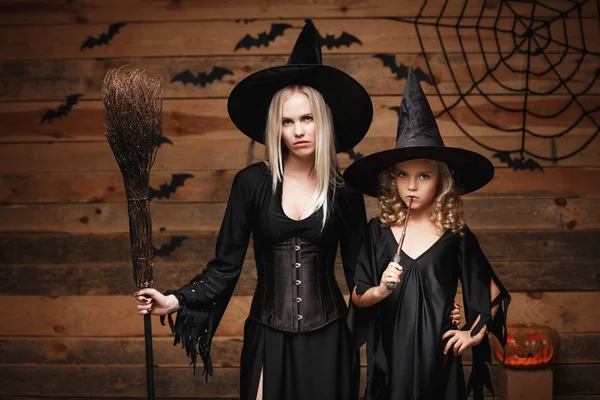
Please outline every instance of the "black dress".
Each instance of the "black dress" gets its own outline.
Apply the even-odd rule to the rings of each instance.
[[[473,347],[473,366],[469,390],[465,388],[461,357],[442,353],[446,342],[441,340],[443,333],[453,328],[448,316],[452,308],[459,279],[462,285],[463,300],[467,325],[462,329],[469,329],[480,314],[480,322],[474,327],[473,335],[479,332],[484,325],[505,344],[505,319],[510,297],[497,277],[481,249],[475,235],[465,226],[461,231],[455,234],[448,230],[427,250],[415,259],[402,252],[401,256],[403,271],[400,284],[390,296],[374,306],[364,309],[362,338],[367,340],[368,377],[366,399],[422,400],[465,399],[472,387],[475,398],[483,398],[483,386],[493,389],[486,363],[491,362],[487,334],[479,345]],[[358,259],[355,280],[357,293],[362,294],[371,287],[379,285],[381,276],[395,253],[398,244],[390,228],[381,226],[379,219],[372,219],[368,225]],[[490,283],[492,278],[502,292],[491,304],[490,299]],[[502,304],[492,322],[490,309],[497,304]]]
[[[255,399],[262,368],[263,372],[263,400],[279,400],[358,399],[359,373],[358,357],[353,349],[347,319],[347,306],[334,274],[336,252],[339,242],[346,281],[349,288],[353,287],[354,269],[366,222],[364,202],[361,194],[346,186],[337,189],[330,197],[331,211],[326,223],[322,227],[322,209],[303,220],[295,221],[286,216],[281,205],[281,185],[273,195],[271,172],[263,162],[245,168],[236,175],[217,241],[216,256],[202,273],[177,291],[167,291],[176,295],[182,306],[175,323],[168,317],[177,341],[181,341],[193,362],[198,354],[203,358],[206,374],[212,375],[210,352],[211,340],[235,287],[252,233],[257,272],[257,284],[249,316],[245,325],[240,374],[240,399]]]

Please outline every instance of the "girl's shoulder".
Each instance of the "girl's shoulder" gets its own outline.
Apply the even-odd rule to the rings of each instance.
[[[479,241],[475,233],[465,224],[458,232],[457,235],[459,235],[461,241],[462,241],[467,244],[479,244]]]
[[[368,225],[370,229],[381,229],[382,225],[380,220],[378,217],[374,217],[369,220]]]
[[[462,249],[468,249],[474,247],[479,247],[479,241],[476,235],[471,231],[469,227],[465,224],[460,230],[455,233],[449,232],[448,236],[450,236],[455,243]]]
[[[369,220],[369,221],[367,225],[367,230],[368,234],[372,237],[378,237],[380,234],[383,228],[382,224],[378,217],[374,217]]]
[[[460,230],[455,234],[459,235],[462,238],[476,238],[475,234],[471,231],[467,224],[464,224]]]

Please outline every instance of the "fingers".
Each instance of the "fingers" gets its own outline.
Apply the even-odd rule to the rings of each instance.
[[[458,326],[460,322],[460,313],[458,309],[453,309],[450,313],[450,318],[453,325]]]
[[[139,305],[144,305],[148,304],[153,301],[151,300],[153,299],[141,296],[136,296],[136,303]]]
[[[151,313],[152,310],[154,305],[152,302],[147,303],[149,304],[138,304],[137,306],[138,314],[142,315]]]
[[[134,292],[134,296],[145,296],[153,298],[162,293],[159,292],[153,288],[144,288]]]
[[[454,336],[459,332],[454,330],[449,330],[444,333],[442,337],[442,340],[444,340],[450,337]]]
[[[471,346],[474,344],[469,335],[468,332],[464,332],[453,330],[444,333],[442,339],[450,338],[447,343],[443,351],[446,356],[451,348],[453,353],[456,356],[461,354]]]
[[[390,262],[387,267],[382,276],[382,282],[387,283],[392,283],[396,284],[400,282],[400,278],[403,269],[400,265],[396,263]]]
[[[400,279],[398,275],[393,272],[386,272],[385,274],[384,272],[384,277],[383,281],[386,283],[399,283],[400,281]]]
[[[455,357],[456,355],[457,357],[459,349],[466,343],[466,341],[462,336],[458,335],[453,338],[455,340],[452,346],[452,350]]]
[[[464,351],[468,349],[469,345],[470,344],[466,341],[464,341],[460,347],[457,352],[458,355],[461,355]],[[456,352],[455,353],[456,355]]]
[[[465,342],[465,340],[459,340],[462,338],[459,338],[453,346],[453,352],[454,356],[456,356],[458,355],[458,351],[460,348]]]
[[[156,290],[152,288],[145,288],[134,292],[134,294],[136,301],[138,314],[143,315],[151,313],[153,308],[155,304],[155,297],[163,295]]]
[[[388,265],[387,269],[392,269],[396,271],[400,274],[402,273],[403,269],[399,264],[392,262],[391,261]]]
[[[460,311],[461,305],[457,302],[455,300],[454,304],[454,308],[451,310],[450,314],[450,318],[454,326],[458,326],[460,323],[460,319],[461,319],[460,315]]]
[[[446,355],[459,339],[459,336],[455,335],[451,338],[450,338],[446,345],[444,349],[444,354]]]

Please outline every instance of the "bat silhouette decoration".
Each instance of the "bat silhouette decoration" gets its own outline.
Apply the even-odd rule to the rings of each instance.
[[[399,117],[400,115],[400,110],[401,110],[400,106],[392,106],[387,109],[395,111],[398,115]]]
[[[159,135],[155,138],[156,140],[156,146],[159,147],[163,144],[166,143],[168,143],[172,145],[173,143],[169,138],[163,135]]]
[[[159,248],[153,247],[155,256],[160,256],[167,257],[171,255],[177,248],[181,246],[184,240],[189,239],[189,236],[171,236],[169,243],[164,244]]]
[[[157,198],[159,199],[164,198],[170,198],[171,194],[176,192],[177,188],[183,186],[186,179],[193,177],[195,175],[185,173],[183,174],[172,174],[172,178],[170,183],[165,183],[160,185],[158,190],[151,187],[149,189],[149,200]]]
[[[334,47],[339,48],[343,46],[350,47],[353,43],[357,43],[362,45],[362,42],[356,37],[344,31],[340,36],[336,37],[333,35],[326,35],[324,38],[319,32],[319,38],[322,46],[323,46],[330,50]]]
[[[372,57],[377,58],[383,61],[383,67],[389,67],[392,73],[396,74],[396,79],[399,80],[405,78],[409,72],[409,68],[403,64],[398,65],[396,62],[396,59],[394,55],[382,53],[378,53]],[[431,78],[419,67],[414,70],[416,78],[419,82],[423,81],[433,85]]]
[[[354,148],[349,150],[346,151],[346,152],[350,158],[351,159],[354,161],[357,161],[364,157],[364,155],[359,152],[355,152]]]
[[[48,109],[46,113],[43,116],[40,123],[42,124],[47,120],[49,124],[55,119],[60,117],[65,116],[71,111],[73,106],[78,103],[79,98],[84,94],[74,94],[66,97],[66,103],[62,104],[56,109]]]
[[[199,85],[206,88],[206,85],[211,83],[218,79],[222,79],[226,75],[233,75],[233,72],[223,67],[214,66],[210,73],[202,72],[196,75],[188,69],[174,76],[170,83],[178,81],[185,83],[183,84],[191,83],[195,86]]]
[[[266,31],[261,33],[255,38],[248,34],[241,39],[235,46],[234,51],[236,51],[241,48],[249,49],[253,47],[259,47],[263,46],[268,47],[270,43],[274,41],[278,36],[282,36],[286,29],[293,28],[293,26],[289,24],[271,24],[271,29],[268,34]]]
[[[123,22],[113,23],[113,24],[109,25],[107,33],[102,33],[97,37],[89,36],[85,42],[80,46],[80,51],[82,51],[86,48],[93,48],[98,46],[107,45],[119,31],[119,29],[127,24]]]
[[[494,158],[499,158],[501,162],[503,162],[516,171],[519,170],[526,170],[533,171],[538,170],[543,171],[543,167],[538,163],[534,160],[530,158],[526,160],[522,157],[513,159],[508,152],[498,152],[493,155]]]

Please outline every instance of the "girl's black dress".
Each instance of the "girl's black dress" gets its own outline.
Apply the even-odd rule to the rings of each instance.
[[[465,314],[467,323],[464,329],[469,329],[479,314],[482,318],[473,331],[475,335],[484,325],[504,343],[505,339],[505,319],[510,297],[497,277],[480,247],[477,237],[465,226],[461,231],[455,234],[448,230],[426,251],[414,259],[402,252],[401,256],[403,271],[400,284],[391,295],[378,304],[363,310],[362,339],[367,340],[368,377],[366,399],[421,400],[466,399],[471,387],[476,398],[483,398],[483,387],[492,387],[486,362],[490,363],[490,350],[487,335],[479,345],[473,347],[473,366],[468,391],[465,386],[461,357],[442,353],[446,342],[441,339],[444,332],[453,328],[447,317],[453,307],[458,281],[461,282]],[[358,259],[355,280],[358,294],[362,294],[371,287],[379,285],[381,275],[395,254],[398,244],[390,228],[382,226],[378,219],[372,219],[368,225]],[[492,278],[502,293],[490,304],[490,283]],[[498,303],[502,305],[491,322],[491,308]]]
[[[212,374],[210,351],[211,340],[231,296],[240,273],[250,237],[252,233],[257,272],[257,286],[253,297],[250,314],[245,324],[240,376],[240,398],[255,400],[261,371],[263,370],[263,400],[301,400],[336,399],[345,400],[358,398],[359,372],[358,358],[353,350],[347,320],[347,306],[334,274],[336,255],[339,242],[346,281],[349,288],[353,285],[355,265],[366,222],[363,195],[346,186],[337,189],[330,198],[333,208],[323,228],[321,209],[300,222],[285,216],[281,202],[281,185],[273,195],[271,172],[264,163],[256,163],[239,172],[234,179],[228,204],[217,240],[216,255],[204,271],[179,290],[166,292],[177,296],[182,306],[175,323],[169,318],[174,332],[194,361],[198,353],[204,361],[205,373]],[[199,339],[199,348],[194,347]]]

